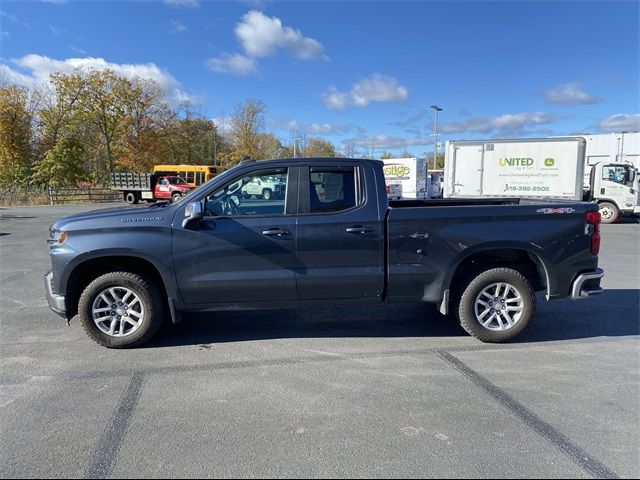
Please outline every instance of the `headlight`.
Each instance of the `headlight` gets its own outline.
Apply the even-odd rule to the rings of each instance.
[[[50,230],[50,233],[48,241],[49,244],[60,244],[64,243],[67,238],[67,232],[59,230]]]

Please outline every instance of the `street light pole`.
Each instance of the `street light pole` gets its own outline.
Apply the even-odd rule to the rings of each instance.
[[[303,137],[298,136],[298,131],[296,131],[294,135],[295,135],[294,140],[294,158],[297,158],[297,141]]]
[[[441,110],[443,109],[436,105],[432,105],[429,107],[435,110],[435,117],[434,140],[434,148],[433,165],[432,169],[436,168],[437,155],[438,147],[438,112],[443,111]]]

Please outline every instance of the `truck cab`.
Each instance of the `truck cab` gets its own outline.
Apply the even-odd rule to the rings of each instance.
[[[154,188],[154,195],[155,199],[177,201],[185,194],[191,190],[192,188],[185,180],[178,176],[162,176],[158,178]]]
[[[603,223],[614,223],[622,214],[635,214],[640,213],[640,192],[638,186],[637,172],[632,165],[623,163],[601,162],[591,166],[589,188],[585,195],[585,200],[598,202]]]

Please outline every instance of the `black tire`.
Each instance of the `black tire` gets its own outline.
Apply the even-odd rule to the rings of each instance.
[[[618,219],[619,215],[619,211],[616,205],[611,202],[601,202],[599,205],[599,209],[601,216],[601,222],[604,224],[609,224],[613,223]]]
[[[483,342],[498,343],[507,341],[515,337],[523,331],[531,320],[535,311],[535,295],[531,284],[519,271],[508,268],[489,268],[480,271],[468,278],[459,291],[457,315],[461,326],[470,334]],[[509,289],[511,297],[505,295],[507,303],[498,301],[497,305],[502,308],[497,309],[495,321],[499,325],[493,325],[493,320],[486,326],[482,325],[475,310],[476,303],[487,298],[479,296],[484,290],[500,283],[510,285],[519,295],[522,301],[518,303],[513,290]],[[505,317],[508,313],[507,305],[521,308],[520,316],[516,311],[513,318],[513,325],[502,330],[497,329],[503,326]],[[488,316],[482,317],[488,319],[494,316],[493,301]],[[484,312],[480,312],[481,319]]]
[[[171,202],[174,203],[178,202],[181,198],[182,196],[180,193],[176,192],[172,194],[171,198]]]
[[[143,276],[135,273],[123,271],[117,271],[104,274],[94,280],[85,288],[80,297],[78,307],[78,312],[82,326],[89,337],[99,344],[108,348],[129,348],[141,345],[153,337],[161,326],[164,314],[164,301],[157,286]],[[131,333],[121,337],[109,335],[98,328],[93,319],[93,306],[99,295],[107,289],[113,287],[127,288],[137,295],[144,309],[144,315],[139,327]]]
[[[271,199],[272,197],[272,193],[271,189],[264,189],[262,193],[262,199],[263,199],[267,201]]]
[[[124,195],[124,199],[127,203],[132,204],[136,204],[139,202],[139,198],[137,194],[134,192],[126,192]]]

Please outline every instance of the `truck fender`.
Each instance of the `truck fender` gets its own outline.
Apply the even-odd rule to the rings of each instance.
[[[141,250],[137,250],[116,248],[94,250],[80,254],[72,259],[65,269],[60,284],[62,291],[66,291],[73,272],[80,266],[86,262],[102,258],[115,257],[125,258],[127,257],[141,259],[152,265],[158,273],[161,279],[168,298],[172,300],[169,303],[172,316],[172,320],[176,323],[180,320],[177,312],[183,311],[185,307],[173,273],[173,265],[163,262]]]
[[[550,262],[545,258],[544,254],[541,250],[537,250],[527,243],[521,242],[501,242],[490,242],[470,247],[466,249],[453,259],[449,268],[446,269],[442,283],[442,301],[439,308],[441,313],[444,311],[448,313],[448,304],[454,276],[461,264],[472,256],[480,253],[491,252],[502,250],[516,250],[526,252],[539,268],[539,273],[545,276],[547,295],[552,291],[551,287],[555,280],[550,274],[547,265]]]
[[[622,212],[626,208],[614,199],[606,197],[599,197],[596,202],[598,205],[603,202],[607,202],[612,203],[617,207],[620,212]]]

